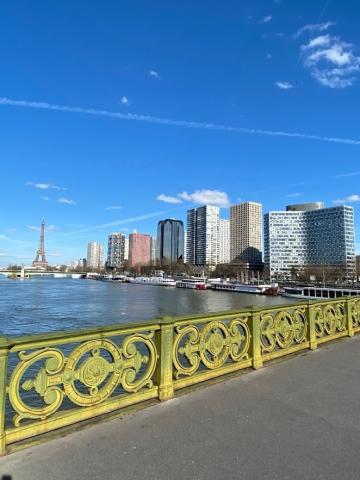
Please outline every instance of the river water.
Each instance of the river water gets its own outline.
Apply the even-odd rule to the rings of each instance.
[[[0,277],[0,335],[19,335],[64,330],[73,330],[82,328],[149,320],[156,317],[170,315],[174,316],[242,309],[249,306],[266,306],[289,303],[290,299],[249,294],[211,291],[198,291],[187,289],[129,284],[119,284],[91,280],[77,279],[34,278],[21,281]]]

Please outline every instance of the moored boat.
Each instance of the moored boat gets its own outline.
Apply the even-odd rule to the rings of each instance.
[[[176,283],[174,279],[169,277],[158,276],[148,277],[141,276],[139,277],[131,277],[128,279],[130,283],[147,285],[156,286],[175,287]]]
[[[305,286],[296,286],[292,287],[284,287],[282,291],[281,295],[285,297],[303,299],[330,299],[353,296],[360,296],[360,291],[359,289],[335,287],[327,287]]]
[[[176,287],[179,288],[184,288],[200,290],[205,290],[206,288],[206,280],[203,278],[185,278],[176,282]]]
[[[212,289],[219,291],[226,291],[242,293],[261,294],[270,294],[275,295],[275,287],[270,285],[246,285],[237,283],[225,282],[214,282],[211,286]]]

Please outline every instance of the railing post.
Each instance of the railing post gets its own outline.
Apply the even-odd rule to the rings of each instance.
[[[261,319],[260,314],[260,309],[252,309],[251,314],[251,352],[253,367],[254,369],[258,369],[263,366],[263,362],[261,354],[260,328]]]
[[[315,307],[309,300],[307,308],[308,314],[308,326],[309,330],[308,332],[309,346],[311,350],[313,350],[317,349],[317,341],[315,325]]]
[[[345,312],[347,323],[348,336],[350,337],[354,336],[354,331],[352,315],[352,304],[351,300],[347,299],[346,302],[345,308]]]
[[[8,340],[4,337],[0,337],[0,456],[5,454],[6,446],[5,430],[6,402],[6,392],[7,384],[9,348],[9,344]]]
[[[174,397],[173,372],[173,347],[174,325],[172,317],[163,317],[160,321],[160,330],[156,332],[157,337],[156,342],[159,357],[157,367],[157,382],[159,389],[159,400],[164,401]]]

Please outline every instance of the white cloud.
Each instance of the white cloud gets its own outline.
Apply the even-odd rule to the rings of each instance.
[[[264,16],[260,21],[260,23],[267,23],[271,21],[272,19],[272,15],[266,15],[268,16]]]
[[[355,195],[351,195],[342,199],[334,200],[333,203],[336,204],[340,204],[353,203],[360,202],[360,195],[354,194]]]
[[[307,50],[312,48],[319,47],[327,46],[330,44],[331,40],[331,36],[327,34],[328,35],[324,35],[313,38],[307,45],[303,45],[301,48],[303,49],[301,50]]]
[[[118,210],[122,209],[122,206],[118,205],[113,205],[115,206],[109,206],[104,209],[108,211],[111,210]]]
[[[289,198],[294,198],[298,197],[302,195],[302,193],[298,192],[293,192],[295,193],[290,193],[286,195]]]
[[[274,84],[280,89],[285,90],[292,89],[293,87],[293,86],[290,82],[284,81],[278,81]]]
[[[230,205],[230,201],[226,193],[218,190],[202,189],[204,190],[198,190],[191,194],[187,192],[183,192],[177,195],[183,200],[190,201],[197,204],[210,205],[221,207],[227,207]]]
[[[89,108],[77,107],[72,107],[64,105],[51,104],[46,102],[38,102],[23,100],[16,100],[3,97],[0,97],[0,105],[64,112],[112,118],[129,121],[134,121],[190,129],[214,131],[225,131],[231,133],[237,133],[241,134],[301,139],[360,146],[360,139],[335,137],[331,137],[319,135],[296,132],[267,130],[247,127],[242,127],[194,121],[181,120],[177,120],[146,115],[129,113],[114,112]]]
[[[330,22],[326,22],[318,24],[308,24],[302,27],[294,34],[294,38],[296,39],[306,32],[312,33],[319,32],[327,31],[329,28],[335,25],[335,24],[336,23],[328,21]]]
[[[355,48],[353,44],[344,42],[340,37],[328,34],[321,35],[311,39],[308,43],[301,46],[301,54],[305,68],[309,70],[311,75],[321,84],[330,88],[345,88],[351,86],[356,79],[356,75],[360,72],[360,56],[355,55]],[[329,22],[322,25],[323,30],[334,24]]]
[[[52,252],[45,254],[49,257],[59,257],[63,255],[63,253],[59,252]]]
[[[163,202],[173,204],[178,204],[182,203],[182,200],[180,198],[166,195],[164,194],[159,194],[156,199]]]
[[[31,186],[38,189],[43,190],[53,189],[56,190],[66,190],[66,188],[60,187],[60,186],[48,183],[38,183],[30,182],[30,181],[25,183],[26,186]]]
[[[0,257],[2,257],[5,256],[3,257],[7,256],[9,256],[5,253],[0,252]]]
[[[49,200],[49,197],[45,196],[40,196],[41,199],[47,201]]]
[[[66,198],[59,198],[58,201],[60,203],[68,205],[76,205],[76,202],[73,200]]]
[[[0,234],[0,240],[4,240],[8,241],[12,240],[10,238],[2,234]]]
[[[122,96],[122,98],[120,100],[121,104],[126,105],[124,106],[128,106],[130,104],[129,100],[126,96]]]
[[[151,76],[155,78],[159,78],[159,73],[157,71],[153,70],[149,70],[148,73]]]

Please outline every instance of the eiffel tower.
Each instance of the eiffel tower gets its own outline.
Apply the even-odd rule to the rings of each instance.
[[[33,262],[33,266],[39,268],[45,268],[49,264],[46,260],[45,251],[45,220],[43,219],[41,224],[40,233],[39,247],[37,251],[35,260]]]

